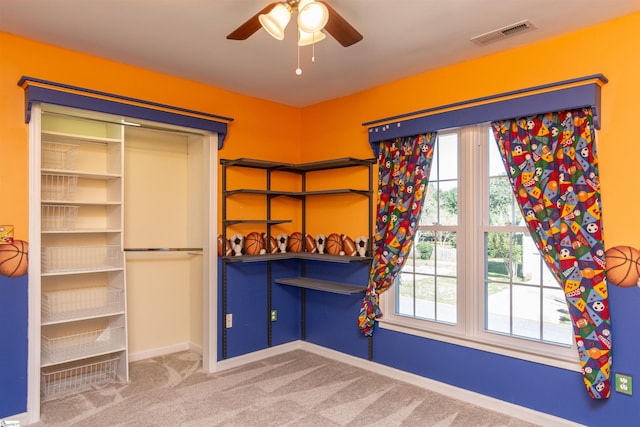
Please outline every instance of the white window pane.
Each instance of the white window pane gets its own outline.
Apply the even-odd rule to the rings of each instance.
[[[413,274],[409,274],[401,273],[395,283],[396,305],[396,313],[403,315],[413,316],[415,312],[414,307],[414,295],[415,291]]]
[[[489,232],[485,234],[485,253],[487,257],[487,269],[486,273],[488,277],[499,278],[506,280],[510,278],[516,280],[520,281],[524,280],[522,268],[523,247],[522,243],[523,237],[523,233],[499,232]]]
[[[415,316],[426,319],[435,320],[435,281],[433,276],[416,275],[416,287],[415,310]]]
[[[455,324],[457,320],[457,282],[455,278],[444,278],[438,278],[436,290],[437,296],[437,312],[436,317],[438,321]]]
[[[458,185],[457,181],[441,181],[439,184],[438,205],[439,209],[438,210],[439,214],[437,223],[441,225],[449,225],[453,226],[458,224],[458,215],[459,211],[458,204]]]
[[[541,339],[541,325],[540,321],[541,315],[540,309],[541,305],[541,289],[533,287],[513,285],[512,290],[513,294],[512,303],[513,307],[512,334],[519,336],[537,339]]]
[[[498,145],[493,135],[493,132],[490,131],[489,150],[489,176],[497,176],[506,175],[506,171]]]
[[[524,283],[539,284],[545,283],[545,279],[549,278],[544,274],[549,272],[538,250],[528,232],[523,238],[522,251],[522,267],[523,279]]]
[[[549,289],[547,288],[543,290],[543,340],[568,345],[572,345],[572,338],[573,334],[572,325],[564,294],[561,289]]]
[[[416,247],[415,271],[425,274],[435,274],[435,251],[436,233],[429,230],[422,230],[415,245]]]
[[[451,276],[455,277],[457,274],[457,259],[456,238],[456,232],[441,232],[436,234],[439,238],[435,243],[435,249],[436,271],[438,276]]]
[[[489,201],[488,205],[489,211],[489,225],[494,225],[498,226],[507,225],[517,225],[524,224],[524,219],[518,206],[514,196],[511,184],[505,175],[500,177],[493,177],[489,179]]]
[[[438,221],[438,204],[439,184],[436,180],[436,182],[430,182],[428,186],[420,221],[420,225],[424,226],[436,224]]]
[[[509,286],[507,284],[492,282],[488,282],[486,286],[486,329],[490,331],[508,334],[510,331],[510,320],[511,294]]]
[[[457,180],[458,176],[458,134],[444,134],[446,135],[439,136],[435,154],[438,159],[438,180],[447,180],[452,179]]]

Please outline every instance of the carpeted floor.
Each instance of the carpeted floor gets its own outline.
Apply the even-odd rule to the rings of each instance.
[[[532,424],[440,395],[436,393],[302,350],[295,350],[290,352],[215,374],[202,373],[200,355],[186,352],[135,362],[130,365],[131,384],[113,384],[90,390],[83,393],[50,400],[42,404],[41,422],[31,426],[137,426],[314,426],[440,426],[532,426]]]

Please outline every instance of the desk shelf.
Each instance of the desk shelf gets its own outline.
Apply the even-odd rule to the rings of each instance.
[[[346,295],[350,295],[365,292],[366,288],[365,286],[329,281],[304,277],[296,277],[292,278],[284,278],[276,279],[275,283],[283,285],[291,286],[322,291]]]

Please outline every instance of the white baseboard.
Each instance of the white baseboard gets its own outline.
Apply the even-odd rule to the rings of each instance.
[[[169,346],[161,347],[157,348],[129,354],[129,362],[133,362],[137,361],[166,355],[178,352],[185,351],[192,351],[202,355],[202,347],[191,342],[184,342],[182,343],[174,344]]]
[[[7,417],[0,419],[0,423],[4,422],[9,427],[13,426],[17,423],[18,426],[24,426],[37,421],[30,420],[27,412],[22,413]]]
[[[250,353],[216,362],[217,364],[216,371],[221,371],[241,366],[253,362],[259,361],[263,359],[288,352],[294,350],[302,348],[300,344],[302,341],[294,341],[287,343]]]
[[[301,349],[341,362],[364,369],[426,389],[459,400],[494,411],[507,414],[513,417],[538,425],[551,425],[559,427],[579,427],[583,425],[565,419],[517,405],[484,395],[404,371],[317,345],[304,341],[296,341],[217,362],[218,371],[232,368],[297,349]]]

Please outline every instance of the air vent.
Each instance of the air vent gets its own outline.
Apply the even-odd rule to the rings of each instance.
[[[536,28],[529,20],[525,20],[496,30],[495,30],[473,37],[470,40],[475,43],[482,46],[500,40],[528,31],[534,30]]]

